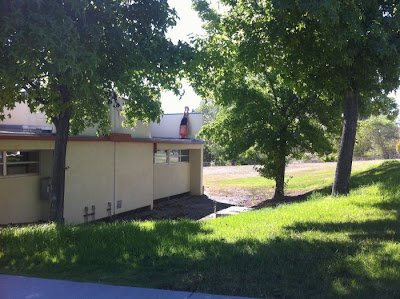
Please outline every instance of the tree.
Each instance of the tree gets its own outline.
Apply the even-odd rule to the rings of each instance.
[[[335,179],[332,191],[334,195],[348,193],[357,122],[360,111],[371,111],[382,108],[382,114],[393,108],[393,101],[384,96],[399,86],[400,68],[400,45],[399,41],[400,31],[400,5],[398,1],[368,0],[363,1],[345,0],[302,1],[288,0],[277,1],[263,0],[220,0],[227,6],[228,12],[220,19],[207,8],[207,2],[203,0],[193,1],[204,19],[208,20],[208,26],[221,22],[225,29],[225,35],[234,41],[239,51],[238,55],[249,70],[259,74],[269,67],[278,70],[286,85],[294,88],[297,93],[310,95],[317,94],[337,101],[342,105],[343,119],[343,128]]]
[[[206,140],[204,147],[204,162],[222,162],[222,158],[224,149],[220,144]],[[195,112],[203,113],[203,121],[204,125],[207,125],[214,121],[219,111],[219,107],[210,101],[202,100],[199,106],[195,110]]]
[[[198,106],[195,110],[195,112],[203,113],[203,123],[206,125],[214,121],[219,111],[219,107],[210,101],[202,100],[200,103],[199,108]]]
[[[211,141],[223,145],[225,155],[232,159],[251,150],[255,151],[258,155],[261,166],[258,170],[262,176],[274,179],[276,184],[274,198],[280,198],[284,195],[285,177],[285,170],[289,157],[299,157],[304,151],[322,154],[330,150],[330,143],[325,133],[335,130],[335,123],[340,115],[337,108],[334,101],[314,95],[310,96],[296,92],[294,85],[286,85],[278,70],[272,67],[266,67],[262,69],[251,69],[248,65],[248,60],[242,58],[240,45],[228,32],[230,24],[218,19],[204,2],[199,2],[201,15],[205,15],[213,21],[207,27],[209,35],[205,38],[197,40],[197,48],[198,52],[190,70],[189,76],[193,87],[203,98],[210,99],[221,108],[215,120],[203,128],[202,133]]]
[[[325,134],[326,127],[321,124],[321,120],[325,117],[309,98],[300,97],[275,80],[262,81],[259,74],[257,80],[246,84],[237,85],[235,89],[230,91],[237,95],[230,101],[230,105],[224,107],[217,116],[216,120],[204,128],[203,132],[210,140],[224,144],[225,153],[232,159],[250,150],[254,150],[262,167],[257,169],[263,177],[275,179],[275,189],[274,198],[280,198],[284,196],[285,178],[285,170],[289,157],[298,158],[305,152],[324,154],[331,150],[331,145]]]
[[[399,128],[395,122],[383,116],[374,116],[360,122],[356,140],[355,152],[360,156],[364,156],[370,153],[373,157],[378,155],[386,159],[394,158],[396,155],[396,143],[400,137]]]
[[[50,219],[63,222],[65,167],[66,149],[69,132],[76,134],[88,126],[98,125],[100,134],[109,131],[108,112],[111,104],[119,105],[115,102],[118,96],[125,98],[124,111],[128,123],[132,125],[138,120],[148,121],[157,119],[161,112],[159,99],[161,88],[169,88],[177,91],[176,77],[181,71],[185,46],[181,44],[175,45],[165,38],[167,28],[175,24],[175,12],[168,7],[167,1],[159,0],[139,0],[135,1],[111,0],[30,1],[11,0],[1,2],[0,26],[0,116],[4,118],[4,108],[12,109],[16,102],[26,101],[31,109],[45,112],[56,127],[52,182]]]

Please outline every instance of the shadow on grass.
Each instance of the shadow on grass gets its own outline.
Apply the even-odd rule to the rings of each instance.
[[[342,261],[338,260],[336,264],[338,278],[334,284],[337,290],[343,290],[343,295],[375,297],[400,297],[400,291],[400,164],[396,161],[384,162],[378,167],[358,174],[352,177],[351,184],[352,191],[364,186],[376,185],[382,198],[381,202],[359,204],[353,203],[361,209],[366,206],[377,208],[387,213],[387,219],[379,219],[360,222],[356,220],[344,222],[300,222],[284,228],[295,234],[299,234],[313,232],[327,235],[344,234],[350,239],[342,244],[350,245],[355,251],[350,250],[348,255],[344,255]],[[322,194],[329,194],[327,190],[322,190]]]
[[[245,239],[231,244],[218,240],[196,240],[196,234],[207,234],[198,223],[180,221],[175,223],[167,222],[157,223],[152,230],[144,231],[132,223],[122,225],[97,227],[91,226],[55,228],[56,235],[48,233],[23,234],[18,236],[2,236],[2,242],[8,242],[7,248],[13,252],[7,252],[0,258],[1,272],[64,279],[180,290],[197,291],[220,294],[243,295],[259,297],[281,296],[298,297],[334,297],[345,294],[333,284],[338,278],[342,278],[347,295],[358,296],[399,295],[398,277],[387,277],[376,280],[363,273],[355,272],[358,267],[343,262],[350,256],[356,255],[359,248],[355,242],[311,241],[289,238],[276,238],[264,243],[255,240]],[[355,280],[358,287],[352,289]],[[392,259],[386,258],[388,264]],[[391,266],[398,267],[398,263]]]
[[[363,222],[329,223],[296,223],[283,229],[287,233],[261,241],[245,237],[235,242],[228,242],[222,237],[213,235],[212,226],[187,220],[173,221],[156,221],[149,223],[126,222],[106,224],[93,224],[77,226],[33,226],[18,230],[8,229],[0,230],[0,272],[43,277],[179,290],[197,291],[220,294],[241,295],[260,297],[335,297],[339,296],[360,297],[400,297],[400,261],[397,248],[384,247],[383,243],[389,241],[398,245],[400,229],[399,218]],[[379,181],[384,194],[398,194],[396,177],[400,177],[400,168],[398,163],[380,168],[368,174],[363,173],[353,178],[353,188]],[[345,233],[345,239],[325,239],[301,238],[309,232],[318,232],[325,234]],[[400,205],[394,195],[377,207],[383,209],[399,209]],[[224,225],[221,219],[216,224]]]
[[[391,196],[399,192],[400,188],[400,176],[399,172],[400,162],[391,160],[383,163],[377,167],[357,174],[351,177],[350,186],[350,190],[356,189],[362,186],[365,186],[377,183],[382,183],[380,190],[384,195]],[[319,194],[323,196],[330,196],[332,191],[332,186],[330,185],[323,188],[311,191],[301,194],[293,196],[288,195],[281,199],[273,199],[263,202],[253,207],[256,209],[270,207],[275,207],[282,204],[288,204],[305,201],[309,200],[312,195]]]
[[[88,225],[76,227],[55,227],[51,230],[26,232],[18,235],[1,234],[2,254],[0,260],[1,272],[52,278],[110,283],[117,284],[214,293],[262,297],[274,295],[313,296],[324,294],[328,296],[336,296],[331,284],[332,276],[327,276],[325,272],[334,261],[356,253],[357,246],[332,242],[308,242],[303,240],[283,239],[277,238],[264,243],[246,238],[234,243],[228,243],[221,240],[199,239],[198,236],[210,233],[202,228],[201,223],[185,221],[173,222],[155,222],[153,229],[145,230],[132,223],[100,226]]]

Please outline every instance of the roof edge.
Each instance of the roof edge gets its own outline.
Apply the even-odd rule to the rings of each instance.
[[[199,139],[187,139],[165,138],[136,138],[132,137],[128,134],[119,134],[113,133],[108,136],[71,136],[67,139],[70,141],[77,142],[125,142],[148,143],[162,143],[185,144],[204,144],[204,141]],[[34,134],[0,134],[0,140],[17,140],[50,141],[55,141],[55,135],[53,134],[34,135]]]

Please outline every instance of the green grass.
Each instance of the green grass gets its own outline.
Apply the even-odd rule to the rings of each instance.
[[[307,191],[320,189],[332,185],[334,178],[336,164],[332,163],[316,164],[321,168],[308,168],[307,166],[314,165],[309,163],[304,163],[300,168],[293,172],[287,172],[286,177],[286,183],[285,192],[290,195],[291,193],[301,191],[305,192]],[[258,177],[226,178],[218,178],[212,177],[211,179],[205,178],[206,185],[211,187],[215,190],[219,190],[228,194],[230,193],[230,188],[238,188],[251,191],[257,193],[268,193],[273,191],[275,184],[274,180],[256,176]],[[353,169],[352,174],[355,175],[373,166],[378,166],[379,163],[372,161],[357,161],[353,163]]]
[[[176,221],[131,222],[74,226],[39,225],[18,228],[0,228],[0,272],[4,273],[73,280],[180,290],[189,290],[209,293],[263,297],[278,296],[301,297],[372,297],[387,298],[400,297],[400,162],[391,162],[358,174],[352,178],[352,191],[349,196],[333,198],[325,194],[329,189],[311,195],[307,201],[283,205],[273,208],[262,209],[229,217],[200,222],[186,220]]]

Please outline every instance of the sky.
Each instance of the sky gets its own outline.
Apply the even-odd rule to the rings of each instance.
[[[169,30],[167,36],[175,43],[179,40],[189,42],[189,37],[192,35],[201,35],[206,33],[201,27],[202,23],[196,12],[192,9],[190,0],[168,0],[170,6],[176,10],[179,18],[176,26]],[[188,83],[189,82],[183,81],[183,88],[185,93],[181,99],[180,99],[171,92],[164,92],[161,98],[163,113],[183,113],[185,106],[188,106],[191,111],[199,106],[201,98],[195,94],[195,93]],[[391,93],[390,96],[395,97],[400,108],[400,88],[395,92]],[[217,2],[219,0],[213,0],[215,6]]]
[[[168,0],[170,7],[175,8],[178,16],[177,25],[167,32],[167,36],[175,43],[179,40],[189,42],[190,35],[200,35],[205,33],[201,26],[202,24],[200,19],[195,11],[191,7],[191,0]],[[191,111],[199,106],[201,98],[195,94],[195,93],[188,83],[189,82],[183,81],[183,88],[185,93],[181,99],[180,99],[171,92],[164,92],[161,98],[163,113],[184,113],[184,106],[188,106]]]

